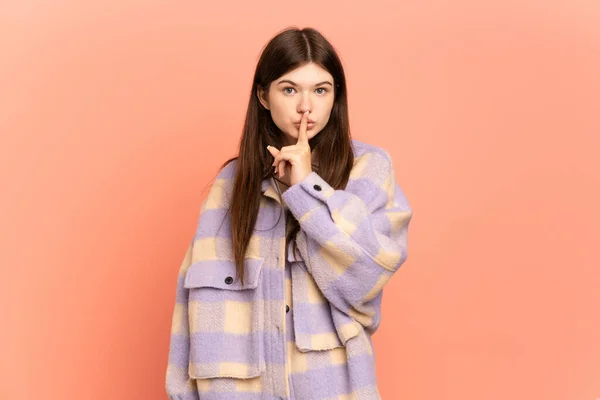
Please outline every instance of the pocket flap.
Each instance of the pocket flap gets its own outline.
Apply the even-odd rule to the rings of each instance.
[[[234,290],[255,289],[258,284],[260,272],[263,266],[264,258],[246,258],[244,261],[244,286],[242,286],[241,279],[236,279],[236,268],[234,260],[202,260],[191,264],[186,274],[184,285],[185,288],[192,288],[209,287],[228,290]]]

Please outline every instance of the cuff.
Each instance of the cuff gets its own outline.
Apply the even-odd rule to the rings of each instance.
[[[302,181],[295,184],[282,193],[282,198],[292,213],[298,220],[308,212],[326,202],[329,197],[336,191],[322,178],[314,171],[311,171]]]

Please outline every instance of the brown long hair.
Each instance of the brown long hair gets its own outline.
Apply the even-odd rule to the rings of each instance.
[[[311,152],[315,152],[318,166],[315,171],[335,189],[342,189],[346,187],[354,161],[349,124],[346,83],[345,76],[341,61],[333,47],[323,35],[313,28],[300,29],[292,27],[280,32],[269,41],[263,49],[256,67],[243,129],[243,134],[240,140],[238,156],[228,160],[222,165],[221,169],[237,158],[234,186],[229,209],[233,251],[237,275],[244,285],[244,262],[246,251],[254,229],[260,206],[262,181],[266,178],[273,177],[273,157],[266,148],[268,144],[280,149],[283,145],[283,132],[275,125],[268,110],[263,107],[258,98],[257,90],[260,86],[267,94],[271,83],[285,74],[307,63],[315,63],[329,72],[334,80],[334,103],[328,123],[319,133],[309,140]],[[291,222],[294,226],[286,237],[288,241],[295,237],[300,228],[295,218],[291,217]],[[296,255],[297,245],[294,240],[293,250]]]

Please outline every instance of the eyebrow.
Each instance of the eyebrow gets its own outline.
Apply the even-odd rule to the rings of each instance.
[[[294,82],[290,80],[283,80],[279,82],[276,84],[288,83],[294,86],[296,86],[298,85]],[[331,82],[327,81],[323,81],[323,82],[318,83],[314,85],[315,87],[318,86],[326,84],[328,84],[331,86],[333,86]]]

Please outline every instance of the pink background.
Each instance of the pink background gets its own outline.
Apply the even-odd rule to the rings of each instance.
[[[409,237],[409,259],[385,289],[381,330],[374,336],[380,387],[384,399],[437,400],[593,400],[600,396],[600,155],[600,4],[596,1],[560,1],[296,2],[37,1],[0,2],[0,199],[2,288],[0,292],[0,399],[165,399],[164,383],[177,271],[193,231],[208,184],[225,158],[235,155],[255,66],[262,46],[278,31],[291,25],[315,27],[328,37],[340,53],[347,73],[352,131],[354,138],[384,147],[392,154],[398,181],[415,209]]]

